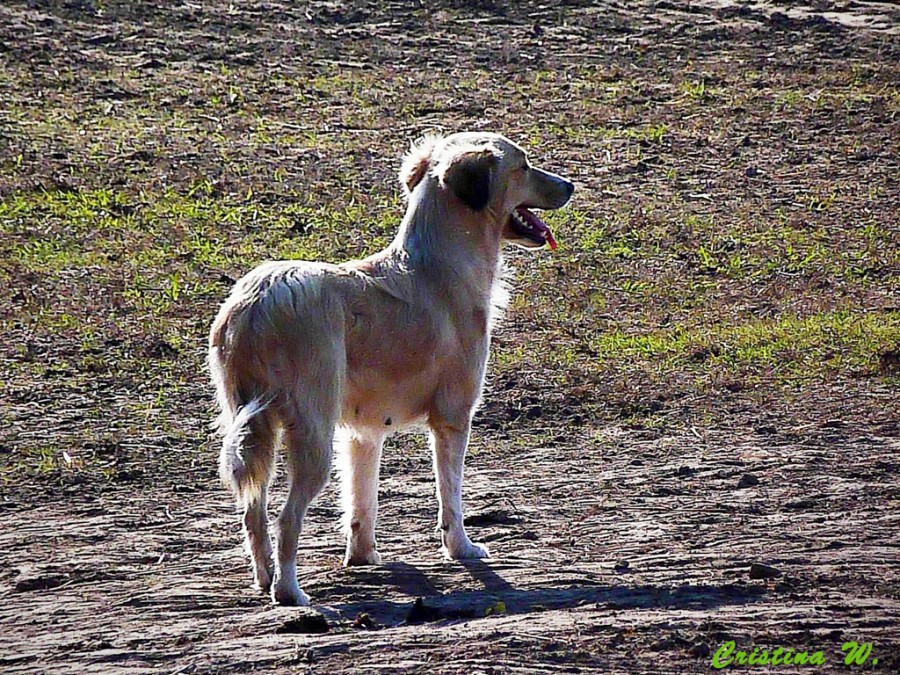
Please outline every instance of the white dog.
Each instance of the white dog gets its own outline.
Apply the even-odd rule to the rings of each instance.
[[[508,240],[529,248],[556,245],[550,230],[530,209],[557,209],[567,203],[575,187],[568,180],[530,166],[522,149],[502,136],[482,132],[421,139],[406,157],[399,177],[408,194],[408,209],[392,245],[367,259],[337,265],[295,261],[270,262],[257,267],[238,282],[211,327],[209,363],[221,410],[220,424],[224,438],[220,461],[221,477],[234,491],[243,510],[243,524],[257,585],[281,605],[309,604],[296,579],[297,540],[308,506],[329,480],[336,426],[346,428],[347,470],[342,474],[347,542],[345,565],[378,564],[375,537],[379,464],[383,441],[389,433],[414,424],[426,423],[431,432],[439,505],[438,519],[445,554],[454,559],[487,557],[487,548],[470,540],[462,524],[461,481],[472,416],[481,393],[489,350],[492,310],[501,272],[501,243]],[[278,444],[282,444],[289,481],[288,499],[277,521],[276,556],[274,566],[267,522],[267,492]]]

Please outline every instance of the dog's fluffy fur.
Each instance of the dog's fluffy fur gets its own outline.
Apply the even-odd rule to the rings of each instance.
[[[296,261],[266,262],[239,280],[211,327],[209,364],[221,409],[220,426],[223,436],[219,473],[238,498],[256,583],[281,604],[308,604],[296,578],[297,542],[307,508],[326,483],[331,471],[333,439],[338,428],[346,466],[342,472],[347,565],[379,563],[375,537],[379,464],[383,441],[389,433],[416,423],[426,423],[431,434],[439,504],[438,520],[445,554],[454,559],[487,557],[487,548],[470,540],[462,526],[461,483],[470,422],[482,389],[502,263],[500,249],[504,239],[532,248],[544,245],[547,233],[522,228],[521,207],[558,208],[568,201],[574,186],[560,177],[528,166],[523,150],[500,135],[482,133],[427,137],[414,145],[401,166],[400,181],[408,196],[408,209],[395,240],[387,249],[366,259],[337,265]],[[281,444],[290,483],[287,500],[278,518],[274,565],[266,512],[267,493],[277,445]]]

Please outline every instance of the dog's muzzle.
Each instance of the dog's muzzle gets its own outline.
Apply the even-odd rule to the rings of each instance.
[[[557,245],[550,227],[529,209],[536,208],[550,210],[559,209],[568,202],[575,188],[573,183],[555,174],[532,167],[529,171],[529,191],[534,197],[515,208],[509,219],[509,228],[515,236],[512,241],[527,248],[537,248],[546,244],[556,251]]]

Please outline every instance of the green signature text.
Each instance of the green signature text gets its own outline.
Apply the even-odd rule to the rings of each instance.
[[[824,665],[827,659],[823,651],[806,651],[789,648],[777,647],[771,650],[754,647],[751,652],[737,650],[735,641],[728,641],[718,648],[714,654],[712,660],[712,668],[721,669],[731,666],[755,666],[760,665],[779,666],[800,666],[804,665],[817,666]],[[849,641],[842,644],[843,659],[845,664],[849,666],[866,664],[869,660],[872,650],[872,643],[860,643]],[[871,665],[877,665],[878,658],[871,658]]]

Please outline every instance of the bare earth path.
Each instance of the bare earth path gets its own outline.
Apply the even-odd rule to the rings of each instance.
[[[2,517],[4,599],[0,645],[5,672],[101,672],[128,668],[138,672],[244,672],[263,667],[285,672],[513,672],[701,672],[709,669],[708,651],[729,640],[825,651],[830,671],[841,672],[839,645],[848,640],[874,643],[880,672],[895,672],[898,665],[898,497],[897,438],[832,423],[794,433],[700,430],[688,436],[648,439],[608,426],[594,440],[576,439],[496,455],[476,452],[470,464],[468,488],[473,531],[496,551],[492,560],[464,565],[440,562],[432,529],[433,492],[426,452],[388,458],[380,546],[387,564],[370,570],[341,570],[334,495],[328,493],[314,510],[304,545],[301,578],[330,625],[325,635],[285,634],[300,611],[273,607],[248,587],[249,577],[230,503],[215,485],[202,484],[185,493],[159,490],[47,505]],[[784,573],[774,580],[750,580],[750,563],[768,563]],[[738,482],[748,472],[759,478],[759,485],[738,489]],[[413,612],[415,598],[423,598],[425,611]]]
[[[713,651],[731,639],[743,650],[779,646],[826,655],[825,666],[747,667],[747,672],[844,672],[842,642],[873,644],[865,672],[900,673],[900,162],[900,5],[888,2],[356,2],[120,2],[8,0],[0,6],[0,597],[0,670],[4,673],[686,673],[710,671]],[[400,152],[422,130],[488,127],[511,135],[579,183],[573,208],[554,225],[565,243],[556,256],[511,254],[517,297],[497,335],[490,388],[476,422],[464,493],[473,537],[490,545],[492,559],[467,565],[439,559],[431,465],[423,440],[403,436],[386,450],[378,534],[382,566],[344,571],[334,486],[314,505],[301,544],[301,583],[315,603],[314,611],[274,607],[252,588],[234,509],[215,477],[211,395],[203,369],[204,332],[233,279],[262,259],[278,256],[348,258],[384,245],[401,210],[394,177]]]

